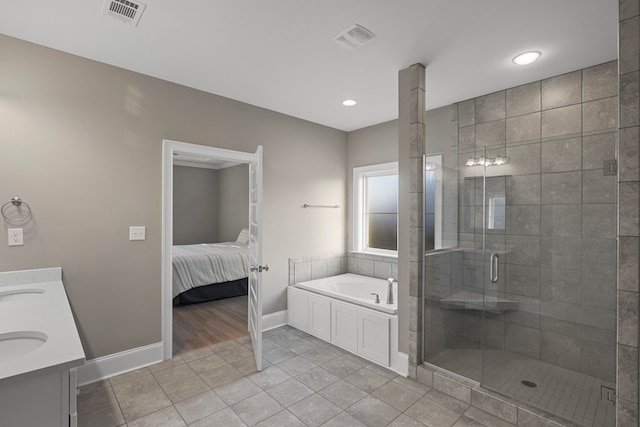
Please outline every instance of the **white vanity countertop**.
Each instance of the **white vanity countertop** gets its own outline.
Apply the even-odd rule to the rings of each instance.
[[[62,281],[62,269],[54,268],[8,272],[0,272],[0,337],[7,333],[23,331],[33,331],[46,334],[47,340],[37,348],[20,356],[2,362],[0,354],[0,381],[29,373],[67,369],[84,364],[85,355]],[[19,293],[12,292],[25,290],[41,290],[45,292]]]

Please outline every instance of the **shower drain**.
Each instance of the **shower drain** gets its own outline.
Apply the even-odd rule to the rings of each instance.
[[[522,380],[521,383],[526,386],[532,388],[536,388],[537,386],[538,385],[534,382],[527,380]]]

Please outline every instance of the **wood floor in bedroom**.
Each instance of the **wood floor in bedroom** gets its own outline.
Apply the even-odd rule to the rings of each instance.
[[[173,307],[173,355],[178,355],[215,344],[240,338],[248,335],[247,317],[248,313],[248,296],[240,296],[216,301]]]

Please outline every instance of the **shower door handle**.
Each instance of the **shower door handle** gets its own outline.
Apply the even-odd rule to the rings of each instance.
[[[499,254],[497,253],[493,253],[491,254],[490,263],[490,273],[491,283],[497,283],[499,279]]]

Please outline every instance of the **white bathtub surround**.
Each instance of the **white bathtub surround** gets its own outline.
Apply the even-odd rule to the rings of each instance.
[[[297,283],[296,287],[304,289],[334,298],[382,312],[395,315],[398,311],[397,300],[397,283],[393,283],[393,304],[386,304],[388,288],[388,284],[387,280],[348,273],[321,279]],[[374,293],[379,296],[380,302],[376,304],[375,299]]]
[[[350,252],[348,256],[348,261],[347,272],[366,276],[384,279],[392,277],[397,281],[398,275],[398,258],[393,256],[377,255],[359,252]]]
[[[346,253],[337,253],[315,256],[296,257],[289,259],[289,286],[294,285],[295,283],[342,274],[347,272],[348,259]]]
[[[75,422],[75,367],[84,364],[85,356],[61,278],[61,268],[42,269],[0,273],[0,370],[0,413],[6,425],[29,425],[70,426]]]
[[[398,352],[397,283],[393,287],[395,304],[386,304],[388,282],[385,280],[357,275],[348,273],[332,277],[299,283],[288,288],[288,321],[290,325],[399,373],[406,376],[408,367],[408,356]],[[380,303],[375,304],[375,297],[371,293],[380,294]]]
[[[340,274],[351,273],[383,279],[391,277],[397,280],[398,276],[398,261],[397,257],[370,254],[358,252],[350,252],[316,256],[289,258],[289,285],[291,286],[301,282],[335,276]]]

